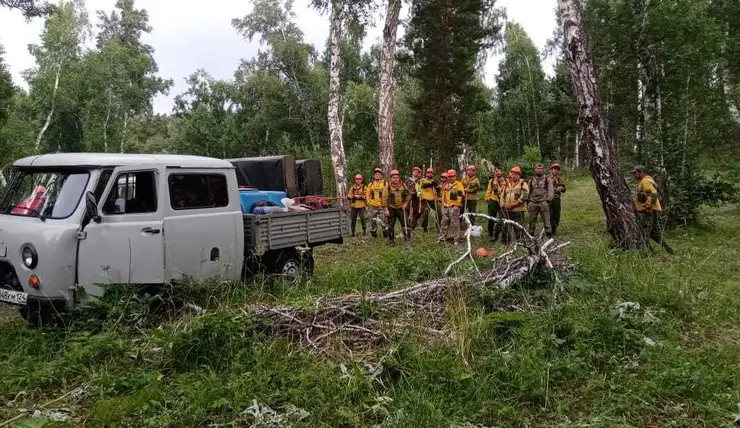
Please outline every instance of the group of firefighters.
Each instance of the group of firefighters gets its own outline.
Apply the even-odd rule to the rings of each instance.
[[[422,178],[422,169],[414,166],[411,177],[402,180],[398,170],[389,171],[390,181],[386,182],[382,169],[376,168],[373,172],[373,181],[365,186],[363,175],[355,175],[355,184],[347,191],[351,210],[351,232],[355,237],[357,218],[361,221],[363,235],[367,232],[367,212],[369,212],[370,232],[373,237],[378,237],[378,224],[382,227],[382,236],[394,244],[396,221],[401,224],[405,241],[410,240],[410,232],[416,229],[420,220],[423,231],[428,233],[430,210],[435,212],[440,242],[458,243],[461,238],[461,216],[465,213],[477,213],[479,193],[483,188],[476,174],[476,165],[469,165],[464,176],[459,178],[454,168],[441,173],[438,180],[432,168],[428,168]],[[565,181],[559,176],[560,164],[551,165],[551,174],[545,174],[544,164],[537,164],[534,177],[527,181],[523,180],[520,166],[513,166],[506,178],[500,168],[496,168],[486,187],[485,200],[488,206],[488,217],[511,220],[523,226],[525,212],[529,212],[529,232],[533,235],[540,215],[547,237],[555,235],[560,222],[560,197],[566,190]],[[488,220],[488,238],[493,242],[500,240],[505,244],[521,238],[522,230],[495,220]],[[470,218],[471,223],[475,224],[475,218]]]
[[[416,229],[420,219],[423,232],[429,231],[429,213],[434,210],[440,242],[458,243],[461,238],[461,214],[477,212],[480,192],[483,188],[476,174],[476,165],[469,165],[464,176],[459,179],[454,168],[441,173],[438,180],[432,168],[427,168],[423,177],[421,168],[413,167],[411,176],[402,181],[398,170],[389,171],[390,181],[386,182],[381,168],[374,169],[372,182],[365,186],[362,174],[355,175],[355,184],[347,191],[351,210],[351,233],[355,237],[357,218],[361,221],[363,235],[367,232],[366,214],[369,209],[370,232],[373,237],[378,237],[378,224],[382,229],[382,236],[394,244],[396,222],[400,223],[405,241],[409,241],[411,231]],[[566,183],[560,175],[560,165],[555,163],[550,166],[551,174],[545,174],[545,165],[536,164],[534,176],[528,181],[523,180],[520,166],[514,166],[505,178],[502,169],[497,168],[487,184],[484,198],[488,208],[488,217],[496,219],[506,219],[519,224],[522,228],[496,220],[488,220],[487,228],[489,240],[494,243],[500,239],[505,245],[522,238],[525,211],[529,216],[528,233],[534,236],[538,218],[542,218],[543,227],[547,237],[555,236],[560,223],[561,211],[561,197],[566,191]],[[663,238],[659,220],[662,209],[655,181],[648,175],[645,167],[638,165],[631,171],[638,184],[634,202],[639,222],[646,239],[652,239],[670,253],[674,252]],[[475,224],[475,218],[470,218],[471,224]]]

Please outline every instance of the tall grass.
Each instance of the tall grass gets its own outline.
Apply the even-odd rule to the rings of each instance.
[[[673,257],[659,251],[652,255],[610,251],[599,202],[590,179],[571,175],[565,198],[560,240],[572,240],[569,256],[577,268],[555,299],[550,288],[539,283],[505,291],[491,290],[479,296],[453,286],[448,293],[445,328],[451,333],[447,341],[410,333],[363,356],[313,353],[266,334],[262,325],[242,311],[254,303],[307,304],[313,297],[357,291],[390,290],[406,283],[438,276],[462,249],[437,245],[433,235],[415,234],[412,248],[394,247],[368,237],[351,238],[344,246],[327,246],[316,251],[316,277],[295,287],[261,277],[244,284],[210,282],[182,284],[171,291],[170,312],[152,311],[152,299],[121,291],[101,303],[102,308],[55,329],[30,330],[13,311],[0,310],[0,423],[22,414],[17,422],[28,421],[38,405],[57,399],[34,421],[43,424],[51,409],[67,408],[71,418],[53,426],[205,426],[231,423],[235,426],[380,427],[449,427],[453,426],[526,427],[588,426],[592,427],[731,426],[740,400],[740,322],[739,264],[740,213],[736,205],[705,212],[702,227],[672,230],[667,237],[678,252]],[[282,425],[266,423],[269,418],[283,418]],[[458,274],[472,267],[460,266]]]

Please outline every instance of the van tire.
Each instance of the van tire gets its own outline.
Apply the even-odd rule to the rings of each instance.
[[[313,274],[313,267],[314,263],[312,250],[308,250],[302,254],[297,250],[293,248],[289,249],[277,251],[269,257],[267,264],[268,269],[271,274],[283,277],[290,283],[296,285]]]

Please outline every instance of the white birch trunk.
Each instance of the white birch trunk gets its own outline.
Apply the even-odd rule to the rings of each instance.
[[[44,134],[48,128],[52,119],[55,108],[55,102],[56,96],[58,89],[62,65],[61,60],[58,64],[56,73],[55,77],[55,81],[52,94],[51,104],[51,108],[48,114],[45,122],[37,137],[36,143],[35,144],[34,153],[39,154],[40,144]]]
[[[618,167],[614,145],[608,136],[607,127],[602,110],[596,72],[583,25],[580,4],[575,0],[558,0],[558,4],[566,47],[565,52],[567,60],[573,79],[574,92],[580,104],[579,116],[583,127],[583,137],[590,150],[591,157],[590,168],[606,217],[608,231],[612,236],[616,247],[635,249],[644,248],[646,243],[638,226],[629,188]]]
[[[127,137],[128,114],[128,111],[125,111],[124,114],[123,126],[122,137],[120,145],[120,153],[124,153],[125,152],[125,148]]]
[[[380,167],[386,174],[392,169],[395,163],[394,146],[394,132],[393,128],[394,114],[394,84],[395,52],[398,23],[401,6],[401,0],[388,0],[387,9],[383,34],[380,68],[379,106],[378,127]]]
[[[7,187],[7,180],[3,171],[1,169],[0,171],[0,187],[4,187],[3,188]]]
[[[347,194],[347,171],[345,151],[343,146],[342,129],[340,118],[340,98],[341,94],[340,79],[341,60],[340,56],[342,24],[342,9],[340,0],[332,0],[332,6],[330,32],[331,47],[330,66],[330,81],[328,111],[328,123],[330,135],[330,147],[332,164],[334,171],[336,190],[336,195],[344,206]]]

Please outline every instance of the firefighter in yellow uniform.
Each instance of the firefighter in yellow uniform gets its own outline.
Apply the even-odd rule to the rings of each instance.
[[[635,199],[635,204],[638,218],[646,243],[651,250],[650,239],[661,245],[669,254],[673,254],[673,250],[664,240],[662,234],[662,228],[660,224],[660,214],[662,210],[662,206],[660,202],[656,184],[653,178],[647,174],[646,167],[639,165],[633,168],[632,172],[634,177],[638,182],[638,187]]]
[[[408,242],[410,238],[409,222],[406,213],[410,204],[410,193],[408,187],[400,180],[400,176],[397,170],[390,171],[391,180],[387,187],[383,197],[384,198],[385,214],[388,219],[388,231],[387,235],[391,245],[395,244],[395,226],[397,219],[403,228],[404,241]]]
[[[476,169],[475,165],[468,165],[466,175],[462,180],[462,184],[465,190],[465,199],[464,212],[473,213],[477,213],[478,193],[481,189],[481,185],[480,181],[476,176]],[[469,218],[474,225],[476,222],[476,217]]]
[[[385,214],[384,195],[386,191],[387,184],[383,178],[382,170],[380,168],[376,168],[373,172],[373,182],[368,185],[366,189],[366,202],[370,211],[370,230],[372,237],[377,238],[377,231],[378,223],[380,223],[383,231],[383,237],[385,237],[387,228],[384,224],[385,220]]]
[[[456,179],[456,172],[453,168],[447,172],[448,182],[443,189],[442,196],[442,223],[440,233],[440,242],[451,241],[455,244],[459,243],[460,235],[460,219],[462,207],[465,197],[465,189],[462,183]]]
[[[435,210],[438,184],[434,177],[434,171],[431,167],[426,169],[425,176],[420,182],[421,193],[420,216],[422,220],[422,227],[424,232],[428,232],[429,214],[430,210]]]
[[[520,166],[514,166],[510,171],[509,179],[506,186],[502,191],[500,201],[505,218],[516,222],[523,226],[524,214],[527,210],[527,203],[529,192],[528,184],[521,177],[522,172]],[[521,239],[523,235],[522,229],[507,224],[504,228],[504,243],[508,244],[512,242],[512,234],[515,240]]]
[[[365,216],[366,202],[366,188],[363,182],[363,177],[360,173],[355,176],[355,184],[348,190],[348,198],[351,208],[351,216],[350,223],[352,236],[355,236],[357,218],[359,217],[361,221],[363,234],[364,236],[366,233],[366,220]]]
[[[505,187],[507,183],[500,168],[496,168],[494,175],[488,182],[485,198],[488,204],[488,217],[501,218],[502,214],[500,202],[500,196],[501,192]],[[490,242],[495,242],[501,237],[503,242],[503,235],[501,232],[503,229],[502,224],[494,220],[488,220],[488,234]]]

